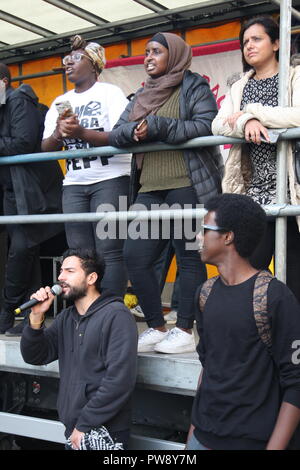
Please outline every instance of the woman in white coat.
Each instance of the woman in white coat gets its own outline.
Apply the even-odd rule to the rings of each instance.
[[[300,66],[290,67],[288,79],[289,83],[289,105],[285,108],[278,106],[278,83],[279,29],[278,25],[273,19],[266,17],[259,17],[250,20],[242,26],[240,37],[240,42],[245,74],[233,84],[212,124],[212,134],[245,138],[248,144],[234,144],[231,149],[225,165],[225,172],[222,184],[223,192],[247,194],[259,203],[264,205],[276,203],[276,144],[271,144],[268,129],[300,127]],[[300,236],[299,232],[300,218],[289,217],[287,235],[288,250],[287,257],[287,283],[300,302]],[[258,269],[267,269],[274,253],[275,239],[275,218],[269,218],[268,226],[264,239],[257,248],[250,261]],[[300,204],[300,186],[295,172],[293,142],[288,147],[288,194],[291,204]]]

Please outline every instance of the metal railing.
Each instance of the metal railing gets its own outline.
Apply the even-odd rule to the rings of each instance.
[[[124,148],[120,148],[109,146],[97,147],[86,149],[67,151],[62,151],[35,153],[11,156],[0,156],[0,165],[12,164],[31,163],[50,160],[62,160],[91,157],[96,156],[111,157],[112,155],[134,153],[141,153],[164,150],[173,150],[194,149],[216,145],[223,145],[239,143],[246,143],[246,140],[238,138],[219,136],[206,136],[192,139],[180,144],[172,145],[159,142],[148,144],[137,144]],[[279,135],[278,142],[300,138],[300,128],[292,128],[288,129],[279,129]]]
[[[109,146],[71,151],[62,151],[39,153],[0,157],[0,166],[9,164],[11,165],[53,160],[84,158],[94,156],[110,156],[118,154],[141,152],[148,152],[160,150],[179,149],[192,149],[214,145],[219,145],[241,143],[247,143],[244,139],[233,138],[218,136],[207,136],[193,139],[179,145],[170,145],[161,143],[136,145],[125,148],[118,148]],[[160,219],[161,220],[198,218],[202,219],[206,213],[205,209],[197,209],[138,211],[134,210],[126,211],[103,212],[91,213],[22,215],[4,216],[0,216],[0,224],[21,224],[79,222],[97,222],[104,219],[106,221],[128,221],[132,220],[139,221]],[[274,216],[283,220],[288,216],[300,215],[300,205],[294,206],[287,204],[285,198],[282,198],[281,202],[273,205],[263,206],[268,216]],[[279,264],[280,269],[276,271],[277,278],[285,281],[285,246],[281,238],[278,240],[279,252],[275,253],[275,266]],[[290,129],[281,129],[278,141],[284,144],[289,140],[300,139],[300,128],[292,128]],[[285,224],[280,229],[279,236],[285,238],[283,231],[285,228]],[[281,186],[281,181],[284,177],[278,177],[277,185]],[[277,260],[280,255],[280,262]]]

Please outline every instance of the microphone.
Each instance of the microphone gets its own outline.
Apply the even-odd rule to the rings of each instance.
[[[19,307],[14,310],[15,314],[19,314],[23,311],[34,306],[35,305],[42,302],[36,299],[31,299],[23,304]],[[56,284],[51,287],[51,293],[54,295],[60,295],[62,292],[62,288],[60,285]]]

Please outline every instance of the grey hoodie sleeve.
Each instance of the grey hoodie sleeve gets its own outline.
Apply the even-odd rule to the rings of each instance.
[[[41,328],[36,330],[27,325],[25,327],[22,334],[20,345],[21,353],[24,360],[27,363],[35,365],[42,365],[50,363],[58,359],[58,317],[54,320],[49,328]]]

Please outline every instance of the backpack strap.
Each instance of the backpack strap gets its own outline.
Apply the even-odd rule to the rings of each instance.
[[[271,324],[267,310],[267,293],[270,281],[274,278],[272,274],[269,271],[263,270],[259,272],[255,281],[253,293],[253,307],[254,317],[260,339],[265,345],[271,354],[272,341],[271,332]],[[199,301],[200,311],[204,312],[205,305],[214,284],[219,277],[218,275],[209,279],[203,284],[200,292]]]
[[[268,316],[267,307],[267,293],[270,281],[274,278],[270,272],[265,270],[261,270],[258,275],[255,282],[253,294],[253,305],[254,317],[259,335],[262,341],[265,345],[271,354],[272,341],[271,328],[271,322]]]
[[[220,276],[216,276],[209,279],[203,283],[200,293],[199,300],[200,311],[203,312],[204,310],[205,305],[214,284],[219,277]]]

